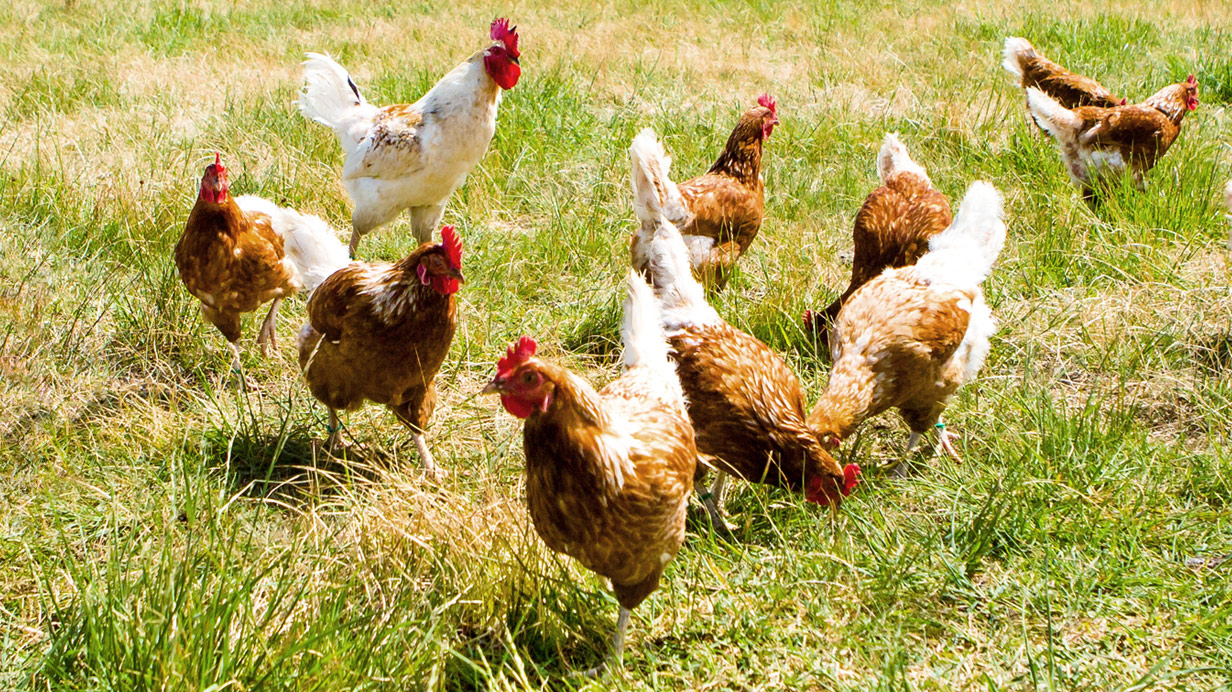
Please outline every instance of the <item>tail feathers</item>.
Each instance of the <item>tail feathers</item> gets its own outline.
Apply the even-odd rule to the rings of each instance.
[[[676,378],[674,366],[669,359],[669,347],[664,334],[659,309],[651,289],[638,273],[630,271],[628,278],[627,295],[624,305],[624,315],[621,332],[625,348],[624,361],[625,368],[646,367],[658,372],[669,373],[672,379]]]
[[[1006,236],[1002,195],[992,184],[984,181],[976,181],[970,185],[950,227],[930,239],[929,251],[918,263],[919,269],[938,281],[964,286],[978,286],[989,274],[1004,245]]]
[[[671,158],[666,152],[652,128],[646,128],[635,137],[630,147],[636,215],[643,225],[654,224],[656,215],[661,215],[678,226],[686,223],[691,216],[677,185],[670,179]]]
[[[888,180],[891,175],[901,172],[910,172],[922,177],[931,185],[931,180],[924,168],[913,160],[899,137],[897,133],[886,133],[878,157],[878,168],[880,177],[883,184]]]
[[[298,102],[299,109],[306,118],[336,130],[346,122],[346,117],[351,110],[367,103],[348,73],[342,66],[327,55],[311,52],[306,54],[306,60],[302,63],[304,83]]]
[[[1063,145],[1074,145],[1077,141],[1078,133],[1082,125],[1081,119],[1072,111],[1064,107],[1054,99],[1042,91],[1030,86],[1027,90],[1028,107],[1032,115],[1041,128],[1045,130]]]
[[[250,195],[235,198],[237,203],[245,213],[263,214],[269,217],[273,229],[283,240],[285,259],[304,291],[310,292],[337,270],[350,263],[349,254],[328,223],[319,217],[280,207],[265,199]]]
[[[1004,43],[1002,68],[1016,76],[1020,84],[1024,75],[1021,61],[1038,57],[1038,54],[1033,46],[1028,40],[1018,37],[1007,37]]]

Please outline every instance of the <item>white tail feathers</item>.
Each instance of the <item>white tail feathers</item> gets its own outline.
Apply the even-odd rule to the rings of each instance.
[[[348,73],[342,66],[327,55],[311,52],[306,54],[306,60],[302,63],[304,83],[298,102],[299,111],[308,119],[334,129],[339,135],[348,123],[348,115],[357,107],[365,106],[366,102]]]
[[[1028,40],[1018,37],[1007,37],[1004,43],[1002,68],[1016,76],[1021,84],[1023,73],[1020,61],[1024,58],[1030,59],[1039,56],[1033,46]]]
[[[1077,140],[1078,133],[1082,125],[1081,119],[1073,112],[1042,91],[1030,86],[1027,90],[1028,107],[1037,124],[1051,135],[1063,146],[1072,146]]]
[[[633,140],[630,149],[636,215],[643,225],[656,223],[656,215],[660,214],[673,223],[679,225],[687,223],[691,215],[677,186],[670,178],[671,159],[651,128],[644,128]]]
[[[621,333],[625,349],[623,361],[626,369],[637,367],[646,367],[659,371],[667,371],[675,380],[675,368],[669,359],[669,348],[663,330],[659,309],[651,289],[639,274],[631,271],[628,276],[627,289]]]
[[[901,172],[910,172],[923,177],[931,187],[931,180],[924,168],[914,161],[910,156],[905,146],[899,138],[897,133],[887,133],[883,139],[883,143],[878,155],[878,171],[883,185],[891,175]]]
[[[277,206],[268,200],[252,195],[236,197],[236,204],[246,213],[264,214],[270,218],[271,227],[283,240],[284,260],[304,291],[310,292],[337,270],[350,263],[348,252],[327,222],[316,216]]]
[[[984,181],[976,181],[969,186],[950,227],[930,239],[929,251],[917,264],[920,270],[936,280],[965,287],[979,286],[990,272],[1004,245],[1006,234],[1002,196],[992,184]]]

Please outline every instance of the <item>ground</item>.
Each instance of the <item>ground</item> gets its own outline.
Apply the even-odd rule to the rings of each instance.
[[[1229,689],[1232,677],[1232,455],[1232,282],[1220,188],[1231,175],[1232,5],[1194,0],[1139,2],[721,2],[452,3],[15,1],[0,9],[0,687],[24,689],[921,689]],[[775,94],[782,122],[766,146],[767,222],[715,308],[786,355],[816,399],[827,368],[800,325],[802,310],[825,306],[846,283],[851,221],[876,179],[874,158],[883,133],[894,130],[955,202],[973,179],[989,179],[1005,194],[1009,241],[985,288],[1001,327],[979,381],[963,389],[946,414],[966,461],[917,455],[907,478],[885,478],[877,468],[896,460],[907,430],[892,414],[876,419],[843,453],[866,468],[866,483],[835,513],[776,490],[736,484],[729,502],[735,535],[717,536],[699,512],[659,591],[635,611],[624,668],[594,682],[568,676],[602,657],[617,611],[606,584],[541,544],[524,511],[520,424],[479,392],[507,345],[523,332],[599,385],[615,376],[627,236],[633,227],[626,147],[642,126],[659,131],[681,177],[700,172],[716,157],[736,118],[764,90]],[[226,380],[230,354],[178,280],[171,256],[206,163],[221,150],[237,193],[256,193],[326,217],[346,240],[350,213],[334,137],[293,108],[304,51],[327,51],[348,67],[373,103],[411,102],[449,68],[486,44],[487,24],[501,14],[520,25],[523,79],[504,99],[492,148],[445,213],[466,241],[458,334],[437,384],[443,398],[428,440],[451,477],[437,486],[418,475],[414,443],[388,412],[373,406],[345,417],[345,436],[365,449],[338,461],[318,452],[327,414],[301,383],[293,346],[305,303],[292,298],[280,313],[275,357],[258,356],[253,316],[245,321],[245,368],[261,387],[243,396]],[[1135,99],[1196,73],[1203,101],[1142,191],[1118,187],[1092,208],[1072,189],[1051,143],[1025,120],[1025,100],[998,65],[1004,36],[1025,35],[1049,55]],[[365,257],[393,259],[413,246],[404,218],[364,240]]]

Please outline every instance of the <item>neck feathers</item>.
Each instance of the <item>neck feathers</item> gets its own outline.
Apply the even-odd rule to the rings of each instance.
[[[724,174],[736,179],[748,186],[755,186],[760,181],[760,168],[762,153],[762,129],[760,121],[744,117],[730,135],[724,150],[709,172],[719,174]]]

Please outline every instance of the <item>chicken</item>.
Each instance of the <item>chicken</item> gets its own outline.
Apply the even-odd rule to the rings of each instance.
[[[685,239],[694,272],[705,285],[718,288],[725,284],[737,260],[748,248],[758,233],[764,217],[764,186],[761,174],[762,145],[778,123],[775,99],[764,93],[758,100],[758,106],[751,108],[742,115],[719,158],[706,174],[679,184],[672,182],[668,176],[671,162],[651,129],[644,129],[634,140],[633,147],[655,151],[663,166],[659,192],[664,214],[678,229]],[[648,252],[638,232],[631,239],[632,267],[645,275],[648,263]]]
[[[299,291],[311,291],[334,271],[350,261],[331,227],[318,217],[283,208],[257,196],[231,197],[227,170],[217,153],[215,161],[204,170],[197,201],[189,214],[182,236],[175,247],[175,260],[181,278],[190,293],[201,301],[201,313],[224,334],[233,355],[233,370],[240,371],[240,354],[237,343],[241,335],[240,314],[251,312],[267,301],[273,301],[259,332],[258,342],[265,356],[275,346],[276,316],[282,299]]]
[[[1186,81],[1167,86],[1140,104],[1107,108],[1088,106],[1068,110],[1047,94],[1032,87],[1027,89],[1029,107],[1038,124],[1057,140],[1070,177],[1082,188],[1085,197],[1092,198],[1098,181],[1123,174],[1127,170],[1132,173],[1137,184],[1142,185],[1143,175],[1153,167],[1178,137],[1184,115],[1198,107],[1198,83],[1192,74]]]
[[[299,109],[306,118],[332,128],[346,156],[342,177],[354,204],[350,250],[353,257],[363,235],[394,220],[399,213],[409,208],[413,233],[420,243],[429,241],[443,214],[448,199],[484,155],[495,132],[497,113],[502,91],[513,88],[521,75],[517,33],[506,19],[496,19],[489,30],[492,43],[450,71],[414,104],[378,107],[367,102],[345,69],[326,55],[309,52],[303,65],[305,85],[299,99]]]
[[[890,408],[897,408],[911,432],[906,449],[910,453],[923,433],[936,426],[939,448],[958,458],[952,443],[953,434],[946,431],[940,417],[949,397],[963,384],[976,376],[986,357],[995,325],[981,288],[1003,246],[1006,234],[1001,195],[989,182],[971,184],[951,226],[929,240],[929,250],[915,265],[887,270],[856,291],[841,310],[831,335],[833,364],[827,388],[807,422],[828,446],[837,446],[865,420]]]
[[[660,198],[667,167],[666,158],[652,140],[637,139],[631,149],[636,214],[640,221],[639,244],[647,250],[649,269],[669,343],[675,351],[676,368],[686,395],[699,451],[706,463],[718,472],[713,489],[700,495],[716,526],[726,527],[722,514],[722,492],[728,474],[793,490],[805,490],[807,500],[824,504],[850,490],[858,469],[843,470],[806,425],[805,400],[798,380],[787,364],[764,343],[726,323],[707,302],[701,284],[691,275],[688,251],[678,229],[665,217]]]
[[[625,346],[623,375],[597,392],[585,381],[558,364],[535,358],[536,342],[525,335],[499,362],[496,376],[482,392],[499,394],[506,411],[525,420],[523,435],[527,479],[526,494],[533,526],[549,548],[578,559],[586,568],[610,579],[620,608],[610,660],[620,661],[631,611],[656,589],[665,567],[679,549],[685,537],[685,518],[698,453],[679,381],[671,364],[652,293],[640,277],[630,274],[621,338]]]
[[[850,284],[847,289],[821,313],[807,311],[804,317],[805,325],[824,336],[826,328],[836,319],[842,306],[856,290],[888,268],[907,266],[915,263],[927,250],[929,239],[947,228],[952,220],[949,203],[945,196],[935,189],[926,171],[912,159],[896,134],[886,134],[878,156],[878,169],[882,184],[868,195],[856,217],[853,232],[854,254]]]
[[[447,354],[456,328],[456,293],[464,279],[461,271],[462,243],[453,226],[443,226],[441,244],[425,242],[399,262],[374,264],[355,262],[333,274],[316,290],[307,304],[308,322],[301,330],[299,340],[299,363],[312,394],[329,408],[329,435],[326,445],[334,447],[340,428],[337,410],[355,410],[367,400],[386,405],[412,432],[424,469],[432,478],[441,475],[423,437],[436,406],[435,377]]]
[[[1015,76],[1023,89],[1034,87],[1049,95],[1064,107],[1070,109],[1082,106],[1095,106],[1108,108],[1125,105],[1128,100],[1117,96],[1097,81],[1091,78],[1071,72],[1040,54],[1027,39],[1009,36],[1004,43],[1002,67]]]

